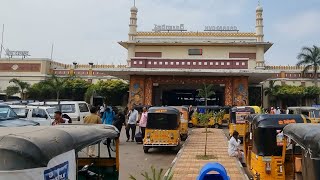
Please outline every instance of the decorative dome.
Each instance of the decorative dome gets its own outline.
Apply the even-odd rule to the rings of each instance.
[[[134,6],[129,10],[132,11],[136,11],[137,13],[138,9]]]
[[[257,5],[256,11],[263,11],[263,7],[259,5],[258,7]]]

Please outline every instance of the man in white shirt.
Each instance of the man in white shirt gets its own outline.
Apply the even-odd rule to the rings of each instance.
[[[241,150],[240,152],[240,146],[241,142],[239,138],[239,133],[236,131],[234,131],[231,138],[230,138],[228,146],[228,152],[229,156],[235,157],[239,158],[240,162],[243,163],[244,163],[244,154]]]
[[[126,128],[127,142],[130,140],[130,132],[129,134],[130,128],[132,132],[131,135],[132,134],[131,138],[131,142],[134,142],[134,140],[136,129],[136,124],[138,117],[138,111],[136,110],[132,107],[131,111],[129,112],[128,117],[129,117],[128,120]]]

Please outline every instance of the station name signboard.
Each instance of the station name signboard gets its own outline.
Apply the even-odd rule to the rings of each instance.
[[[10,57],[16,56],[27,57],[25,56],[30,56],[29,53],[29,51],[11,51],[8,49],[6,49],[6,55]]]
[[[205,30],[203,31],[239,31],[237,27],[238,26],[205,26]]]
[[[166,24],[160,25],[154,24],[154,29],[151,30],[155,32],[168,31],[187,31],[184,26],[184,24],[176,25],[164,25]]]

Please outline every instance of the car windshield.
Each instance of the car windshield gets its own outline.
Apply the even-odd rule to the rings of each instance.
[[[3,106],[5,107],[0,107],[0,120],[6,120],[14,118],[17,118],[18,117],[16,113],[9,107]]]
[[[54,117],[54,112],[58,110],[55,108],[48,108],[47,111],[49,115],[53,120]]]
[[[27,115],[28,110],[25,108],[12,108],[13,111],[20,117],[26,117]]]

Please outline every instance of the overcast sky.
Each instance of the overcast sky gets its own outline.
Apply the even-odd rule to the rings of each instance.
[[[0,0],[0,24],[5,24],[4,47],[13,50],[28,50],[33,57],[50,58],[51,46],[54,42],[53,59],[64,63],[71,63],[75,61],[82,63],[92,62],[102,64],[125,64],[127,51],[116,42],[127,40],[128,27],[130,8],[133,4],[133,0]],[[139,10],[138,15],[138,31],[150,31],[155,24],[170,24],[174,25],[183,23],[189,31],[202,31],[206,25],[228,25],[237,26],[242,32],[255,32],[255,9],[257,5],[257,0],[136,0],[136,5]],[[320,45],[320,10],[320,0],[310,0],[304,1],[298,0],[261,0],[264,8],[265,41],[273,42],[274,46],[266,53],[266,60],[268,64],[280,65],[296,64],[296,57],[302,46]]]

